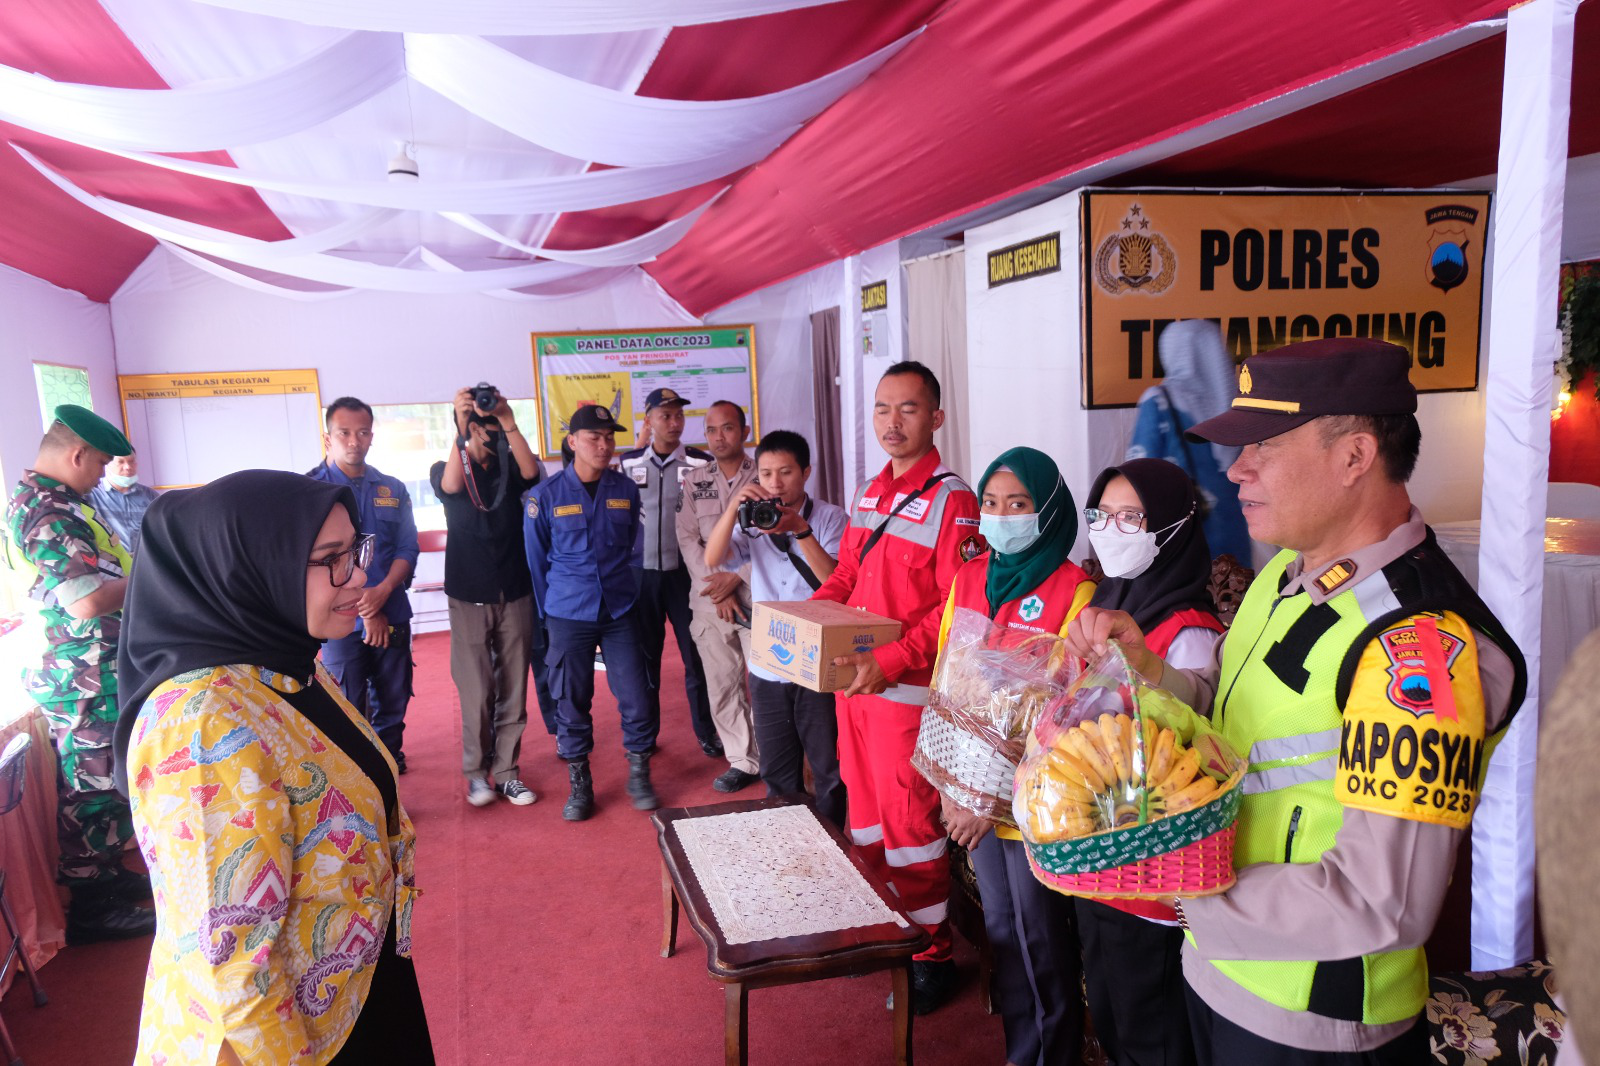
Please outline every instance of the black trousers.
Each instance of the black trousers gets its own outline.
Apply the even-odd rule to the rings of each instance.
[[[1080,991],[1081,962],[1072,899],[1041,884],[1031,873],[1022,841],[999,838],[991,833],[968,853],[977,880],[985,926],[993,955],[992,991],[1004,1028],[1008,1062],[1021,1066],[1077,1066],[1081,1061],[1084,1009]]]
[[[1185,984],[1181,966],[1182,929],[1141,919],[1090,899],[1074,899],[1083,958],[1087,1004],[1096,1033],[1109,1061],[1119,1066],[1196,1066],[1195,1048],[1188,1021]]]
[[[680,564],[675,570],[640,570],[640,595],[632,611],[637,618],[648,672],[650,704],[654,720],[660,723],[660,684],[666,625],[670,620],[684,667],[685,685],[694,733],[702,744],[709,743],[720,746],[720,738],[712,717],[703,667],[692,638],[689,597],[692,583],[687,568]]]
[[[749,677],[753,726],[759,758],[759,772],[770,796],[801,794],[804,790],[804,761],[810,763],[814,784],[814,803],[817,811],[841,829],[845,828],[846,792],[839,773],[837,708],[835,695],[814,692],[797,684],[771,681],[753,675]]]
[[[1405,1033],[1386,1044],[1367,1052],[1309,1051],[1275,1043],[1255,1035],[1217,1014],[1191,990],[1187,990],[1188,1011],[1200,1066],[1234,1066],[1245,1062],[1253,1066],[1415,1066],[1433,1061],[1424,1024],[1420,1019]]]

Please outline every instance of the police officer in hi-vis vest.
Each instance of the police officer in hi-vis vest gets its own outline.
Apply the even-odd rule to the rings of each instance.
[[[1367,339],[1335,338],[1297,344],[1247,359],[1239,373],[1239,393],[1229,410],[1191,430],[1200,439],[1244,449],[1231,468],[1252,538],[1284,548],[1259,572],[1209,668],[1182,671],[1163,665],[1126,613],[1086,608],[1068,630],[1075,652],[1093,656],[1111,639],[1121,640],[1139,671],[1205,713],[1248,763],[1236,845],[1237,884],[1223,895],[1174,901],[1188,940],[1182,953],[1191,1021],[1200,1065],[1247,1063],[1387,1066],[1427,1061],[1428,971],[1422,948],[1439,915],[1458,847],[1467,834],[1492,744],[1522,699],[1526,668],[1514,643],[1439,547],[1406,493],[1421,442],[1408,351]]]

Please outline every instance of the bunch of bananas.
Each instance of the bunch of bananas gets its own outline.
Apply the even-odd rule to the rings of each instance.
[[[1223,786],[1206,771],[1201,753],[1194,746],[1185,746],[1173,729],[1159,726],[1147,717],[1141,725],[1128,713],[1105,713],[1062,731],[1024,782],[1031,840],[1043,842],[1073,838],[1150,821],[1196,807],[1214,797]]]

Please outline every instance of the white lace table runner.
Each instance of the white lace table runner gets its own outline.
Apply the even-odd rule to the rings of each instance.
[[[796,806],[679,820],[672,824],[727,944],[739,944],[889,923],[905,927],[907,922],[886,906],[808,808]]]

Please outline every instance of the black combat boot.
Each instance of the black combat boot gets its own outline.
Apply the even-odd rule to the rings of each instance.
[[[639,810],[647,811],[659,808],[660,803],[651,781],[649,766],[651,756],[650,752],[628,752],[629,773],[626,790],[635,808]]]
[[[115,882],[88,886],[74,886],[68,916],[66,935],[68,944],[74,946],[102,941],[142,937],[154,932],[156,924],[154,911],[117,897]]]
[[[576,759],[568,762],[570,792],[562,813],[564,819],[570,821],[584,821],[592,815],[595,805],[592,778],[588,759]]]

